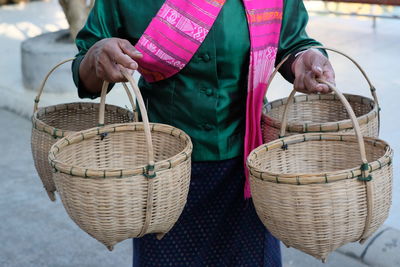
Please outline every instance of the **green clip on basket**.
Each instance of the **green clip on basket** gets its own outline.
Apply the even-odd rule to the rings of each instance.
[[[52,145],[59,139],[72,133],[97,126],[99,109],[99,104],[86,102],[81,102],[62,104],[39,108],[38,107],[41,95],[48,79],[53,72],[60,66],[73,60],[73,58],[62,61],[49,71],[39,89],[38,94],[35,99],[34,110],[32,118],[32,123],[31,148],[35,166],[40,178],[49,197],[53,202],[55,199],[55,194],[56,188],[52,177],[53,173],[48,161],[48,154]],[[105,124],[130,122],[137,119],[137,114],[134,100],[126,85],[123,84],[135,114],[126,109],[112,105],[106,105],[105,110]]]
[[[179,217],[186,203],[190,182],[192,143],[188,135],[179,129],[171,126],[157,123],[149,123],[142,97],[132,77],[124,71],[123,73],[133,88],[136,95],[144,123],[131,123],[108,125],[91,129],[73,134],[60,140],[52,146],[49,156],[49,160],[55,171],[54,180],[65,209],[74,222],[83,230],[112,250],[115,244],[129,238],[140,237],[149,233],[157,233],[159,239],[171,229]],[[101,97],[100,124],[103,123],[104,105],[107,83],[103,87]]]
[[[292,108],[288,115],[287,135],[298,134],[312,132],[321,132],[354,133],[353,127],[345,108],[334,94],[328,94],[324,95],[318,94],[313,95],[301,95],[294,97],[294,103]],[[372,84],[365,72],[356,61],[344,53],[334,49],[319,46],[313,48],[321,48],[335,52],[349,59],[359,69],[369,85],[373,99],[357,95],[344,94],[355,113],[363,135],[370,137],[378,137],[379,133],[379,106],[375,88]],[[280,122],[283,114],[286,103],[292,101],[292,96],[284,99],[279,99],[265,105],[263,109],[261,124],[263,135],[263,141],[266,143],[279,138],[279,133],[281,126]],[[287,59],[287,57],[278,65],[268,81],[268,87],[279,69]]]
[[[333,133],[311,133],[299,134],[285,137],[260,146],[251,152],[247,161],[250,177],[250,182],[253,199],[258,216],[271,233],[286,245],[293,247],[324,261],[329,253],[341,246],[348,243],[366,239],[381,226],[387,217],[391,205],[392,187],[392,163],[393,151],[385,141],[371,137],[362,137],[361,130],[353,110],[343,94],[336,89],[333,85],[326,82],[320,81],[328,85],[344,105],[350,116],[356,135]],[[292,102],[288,102],[281,129],[281,136],[285,136],[288,109]]]

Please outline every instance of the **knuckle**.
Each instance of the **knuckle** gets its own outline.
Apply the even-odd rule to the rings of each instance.
[[[125,48],[126,47],[130,45],[130,42],[129,41],[125,39],[121,39],[120,44],[121,42],[121,46],[122,44]]]
[[[101,54],[100,54],[98,58],[98,62],[102,65],[104,65],[106,61],[107,56],[103,53]]]
[[[97,71],[95,72],[97,77],[101,79],[104,79],[105,75],[104,71],[102,70],[104,69],[99,68],[95,70]]]
[[[106,69],[107,69],[108,60],[107,59],[105,56],[101,56],[103,57],[99,57],[97,66],[98,64],[97,68]]]
[[[110,51],[114,49],[115,47],[115,40],[111,39],[112,40],[109,40],[105,43],[104,48],[106,51]]]

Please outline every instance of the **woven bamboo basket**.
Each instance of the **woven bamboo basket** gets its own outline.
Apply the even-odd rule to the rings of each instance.
[[[308,133],[288,136],[260,146],[251,152],[247,161],[250,177],[250,185],[257,214],[269,231],[286,245],[298,249],[319,259],[326,260],[328,254],[346,243],[358,241],[362,242],[370,236],[381,226],[387,217],[391,203],[392,189],[392,163],[393,151],[385,141],[371,137],[363,137],[355,115],[345,97],[331,83],[329,85],[348,110],[357,136],[340,133]],[[285,136],[285,132],[288,115],[284,114],[281,131],[281,136]]]
[[[38,91],[38,94],[35,99],[34,109],[32,121],[31,148],[35,166],[39,176],[50,199],[55,202],[55,194],[56,188],[52,176],[52,169],[49,164],[48,159],[48,154],[52,145],[59,139],[72,133],[78,131],[91,128],[96,126],[98,122],[99,104],[95,103],[84,102],[68,103],[39,108],[38,105],[45,86],[48,79],[55,70],[60,66],[65,63],[72,61],[74,59],[68,59],[58,64],[52,69],[48,73],[42,83]],[[105,124],[130,122],[136,120],[137,122],[137,114],[134,100],[126,85],[123,84],[135,114],[126,109],[112,105],[106,105],[105,110]]]
[[[323,95],[320,94],[316,95],[301,95],[297,96],[291,95],[289,98],[279,99],[269,103],[264,106],[261,121],[261,125],[264,144],[279,138],[282,116],[287,102],[294,99],[294,103],[288,115],[287,135],[315,132],[323,132],[354,133],[353,127],[345,108],[335,94],[329,94]],[[370,137],[378,137],[379,133],[379,106],[375,88],[365,72],[359,64],[352,58],[340,51],[330,48],[318,46],[316,47],[335,52],[349,59],[360,71],[368,83],[373,99],[358,95],[344,94],[355,113],[363,135]],[[287,59],[287,57],[278,65],[269,79],[268,86],[270,85],[279,69]]]
[[[190,182],[192,143],[188,135],[179,129],[171,126],[157,123],[149,123],[147,113],[140,92],[131,76],[125,72],[124,73],[134,89],[144,123],[131,123],[108,125],[78,132],[60,140],[52,146],[49,155],[49,160],[55,171],[54,180],[63,204],[70,217],[80,228],[112,250],[115,244],[129,238],[141,237],[146,234],[156,233],[159,239],[172,228],[180,215],[186,203]],[[100,116],[100,124],[103,123],[104,105],[107,83],[102,88]]]

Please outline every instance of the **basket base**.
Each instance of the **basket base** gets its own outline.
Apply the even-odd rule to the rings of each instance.
[[[115,246],[110,245],[112,246],[107,246],[107,248],[110,252],[113,251],[114,247]]]
[[[55,202],[56,200],[55,192],[53,191],[48,191],[46,190],[47,193],[49,198],[52,202]]]
[[[159,241],[160,240],[165,236],[165,233],[160,233],[156,235],[156,237]]]

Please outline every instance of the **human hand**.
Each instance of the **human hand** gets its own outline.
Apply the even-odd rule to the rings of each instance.
[[[322,79],[327,81],[335,85],[335,76],[334,71],[329,61],[319,50],[315,49],[308,49],[296,58],[292,65],[292,71],[295,75],[294,88],[297,91],[302,92],[307,94],[316,93],[329,93],[330,91],[329,87],[326,84],[318,83],[316,79]]]
[[[94,85],[98,85],[98,81],[106,81],[115,83],[118,82],[126,82],[126,78],[122,75],[121,70],[124,69],[132,74],[138,67],[136,60],[142,58],[142,54],[128,41],[124,39],[114,38],[107,38],[99,41],[90,48],[82,61],[80,68],[80,77],[86,77],[86,79],[82,79],[87,88],[95,87],[95,88],[99,86],[89,86],[92,80]],[[96,77],[89,78],[95,74]]]

